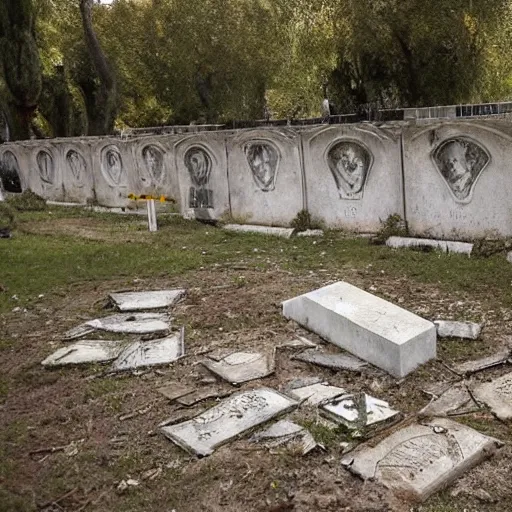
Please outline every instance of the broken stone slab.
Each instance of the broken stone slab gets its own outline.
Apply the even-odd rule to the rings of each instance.
[[[96,329],[87,324],[83,324],[69,330],[65,333],[63,337],[64,341],[70,341],[82,338],[90,334],[95,333]]]
[[[387,402],[378,399],[362,393],[358,393],[335,398],[324,403],[321,407],[321,412],[329,419],[339,424],[343,424],[350,429],[358,430],[376,426],[394,419],[398,419],[400,412],[392,409]]]
[[[224,229],[229,231],[247,233],[253,233],[265,235],[277,236],[286,238],[290,238],[293,234],[295,230],[291,228],[287,228],[271,227],[255,225],[247,225],[229,224],[224,226]]]
[[[368,366],[369,364],[353,356],[345,354],[334,354],[321,352],[317,350],[307,350],[293,357],[292,359],[308,363],[335,370],[340,370],[359,371]]]
[[[184,396],[178,398],[176,402],[186,407],[191,407],[203,401],[224,398],[232,394],[232,390],[228,390],[224,388],[216,387],[212,388],[199,389],[193,392]]]
[[[171,401],[173,401],[186,395],[193,393],[194,389],[188,386],[182,384],[178,382],[171,382],[163,386],[159,387],[156,392],[158,392],[167,398]]]
[[[498,366],[506,364],[509,362],[510,355],[510,350],[506,350],[478,360],[470,361],[455,365],[451,367],[453,371],[460,375],[468,375],[480,372]]]
[[[447,419],[437,419],[422,425],[411,425],[392,434],[373,448],[366,447],[344,458],[341,462],[353,473],[366,480],[373,479],[402,496],[423,502],[438,491],[452,483],[464,473],[494,454],[497,448],[502,445],[498,440],[485,436],[470,428]]]
[[[505,421],[512,419],[512,373],[509,373],[499,378],[492,381],[481,384],[473,389],[473,394],[476,400],[488,406],[495,415],[500,419]]]
[[[162,339],[144,342],[140,341],[128,345],[114,362],[112,366],[112,371],[127,371],[150,366],[163,365],[171,363],[176,361],[184,356],[184,333],[182,328],[180,333],[174,334]]]
[[[173,306],[186,295],[186,291],[182,289],[176,290],[167,290],[144,292],[137,292],[115,293],[110,294],[110,297],[120,311],[124,312],[133,311],[140,311],[165,308]]]
[[[118,341],[94,340],[83,340],[74,344],[61,348],[41,362],[43,366],[56,366],[85,364],[109,362],[116,359],[123,350],[125,343]]]
[[[64,340],[70,340],[77,339],[92,333],[98,330],[114,333],[131,334],[163,334],[168,332],[170,319],[168,315],[163,313],[140,313],[130,314],[127,313],[123,314],[119,314],[89,321],[75,328],[68,331],[64,336]]]
[[[302,231],[297,233],[296,236],[301,237],[320,237],[324,236],[324,231],[319,229],[314,229],[316,230],[308,230]]]
[[[457,383],[441,394],[441,396],[430,403],[419,412],[419,417],[440,417],[462,415],[477,411],[479,408],[472,398],[466,383]]]
[[[217,361],[209,359],[201,362],[206,368],[223,379],[235,385],[266,377],[270,375],[274,372],[274,354],[239,352],[228,355]]]
[[[287,390],[292,390],[309,386],[320,383],[324,383],[324,379],[321,377],[311,376],[306,377],[302,377],[296,378],[289,382],[286,387]]]
[[[287,301],[283,303],[283,313],[285,317],[293,320],[332,343],[388,372],[395,377],[403,378],[422,364],[436,357],[437,336],[434,324],[391,303],[344,282],[339,282]]]
[[[309,406],[318,406],[326,401],[347,393],[343,388],[328,385],[328,383],[322,382],[297,388],[289,388],[285,391],[288,395],[302,403],[304,403]]]
[[[285,342],[277,347],[282,349],[284,348],[297,349],[312,348],[316,348],[318,345],[311,341],[306,338],[299,336]]]
[[[455,338],[477,340],[481,334],[482,328],[480,324],[464,322],[448,321],[439,320],[434,322],[437,329],[437,333],[440,338]]]
[[[473,244],[453,241],[434,240],[430,239],[409,238],[392,236],[386,241],[386,245],[391,248],[399,249],[402,248],[430,248],[448,253],[454,253],[465,254],[469,256],[471,255],[473,248]]]
[[[507,257],[507,261],[510,263],[512,263],[512,251],[510,252],[508,252]]]
[[[201,456],[211,455],[217,448],[251,429],[267,422],[279,415],[289,412],[297,406],[297,402],[270,388],[259,388],[259,389],[238,393],[226,399],[219,404],[189,421],[171,426],[162,428],[163,434],[176,444],[191,453]]]
[[[317,445],[313,437],[309,431],[300,425],[287,420],[280,420],[262,432],[256,433],[250,440],[257,443],[263,443],[266,447],[270,449],[291,443],[298,444],[301,450],[302,455],[306,455],[314,449]]]

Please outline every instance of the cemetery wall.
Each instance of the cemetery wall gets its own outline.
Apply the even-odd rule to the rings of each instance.
[[[344,125],[322,125],[310,127],[265,127],[237,130],[133,137],[89,137],[25,141],[0,145],[0,182],[4,192],[15,193],[29,189],[49,200],[115,207],[133,206],[131,196],[149,195],[173,200],[184,216],[228,220],[265,225],[288,226],[301,210],[307,210],[327,227],[358,232],[375,232],[390,215],[397,214],[405,218],[413,235],[453,239],[469,239],[491,235],[512,236],[512,207],[509,199],[512,194],[512,125],[506,120],[458,120],[454,119],[387,123],[367,123]]]

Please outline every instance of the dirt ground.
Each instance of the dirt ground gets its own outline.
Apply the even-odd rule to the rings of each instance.
[[[135,278],[128,276],[77,282],[47,292],[23,312],[8,311],[0,317],[0,369],[5,390],[0,406],[0,509],[5,512],[33,510],[56,511],[262,512],[371,511],[512,511],[512,457],[510,424],[499,421],[486,409],[456,419],[506,443],[499,453],[420,506],[404,501],[373,482],[364,483],[340,466],[343,435],[332,437],[320,427],[312,432],[324,442],[325,450],[317,449],[305,457],[285,447],[272,454],[241,439],[223,447],[206,459],[196,459],[171,443],[158,430],[159,423],[168,418],[200,411],[216,402],[203,403],[188,412],[170,402],[155,390],[172,380],[198,388],[211,386],[209,373],[200,363],[208,352],[219,349],[270,350],[299,334],[322,342],[281,316],[280,302],[334,281],[345,280],[381,296],[427,318],[471,316],[486,322],[482,338],[474,343],[454,340],[439,343],[439,357],[400,382],[372,367],[358,373],[328,370],[291,360],[294,350],[278,350],[274,376],[239,387],[249,389],[263,385],[280,390],[293,377],[317,376],[352,391],[364,391],[386,400],[409,421],[431,399],[422,391],[428,384],[455,379],[447,366],[453,362],[482,357],[508,345],[512,321],[510,310],[498,306],[492,289],[445,289],[434,283],[419,283],[408,276],[378,274],[371,268],[338,268],[291,271],[276,261],[258,269],[241,256],[239,262],[216,262],[178,275]],[[187,288],[188,298],[172,310],[173,325],[185,325],[187,356],[172,366],[126,375],[104,376],[105,367],[98,366],[47,370],[39,363],[62,344],[62,333],[87,319],[108,313],[106,297],[111,291],[161,289],[168,287]],[[70,219],[66,221],[25,223],[23,232],[39,236],[63,235],[101,241],[109,239],[120,229],[97,225],[89,219]],[[301,422],[316,423],[316,415],[301,408],[288,417]],[[475,380],[487,380],[511,370],[509,366],[477,374]],[[135,479],[140,484],[119,492],[120,481]],[[132,238],[146,244],[146,234]]]

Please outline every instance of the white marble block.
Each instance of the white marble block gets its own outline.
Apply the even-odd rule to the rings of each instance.
[[[395,305],[344,282],[339,282],[290,300],[283,303],[283,313],[285,317],[293,320],[327,340],[399,378],[406,376],[420,365],[436,357],[436,328],[434,324],[413,314]]]

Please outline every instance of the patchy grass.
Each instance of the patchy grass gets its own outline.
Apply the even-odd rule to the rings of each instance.
[[[91,499],[85,510],[150,512],[164,509],[238,512],[242,510],[268,512],[295,495],[306,501],[296,510],[316,512],[326,496],[334,496],[332,509],[373,510],[386,509],[401,512],[381,489],[362,483],[339,467],[339,443],[351,439],[346,430],[323,427],[301,409],[293,414],[328,451],[314,451],[305,459],[291,452],[280,457],[265,451],[238,451],[236,442],[222,448],[206,461],[189,460],[186,454],[158,433],[157,425],[176,411],[154,390],[172,380],[196,387],[209,375],[199,363],[206,349],[263,349],[290,338],[296,330],[280,314],[280,301],[331,282],[344,279],[430,319],[440,317],[487,322],[481,341],[440,340],[439,359],[444,363],[481,357],[493,351],[512,325],[512,269],[499,254],[483,260],[432,252],[396,251],[330,230],[321,239],[285,239],[232,232],[175,217],[161,217],[159,233],[149,234],[143,217],[97,214],[78,209],[51,208],[48,212],[21,212],[13,240],[0,240],[0,407],[0,510],[35,510],[36,504],[50,501],[78,486],[79,492],[58,505],[65,510],[78,510]],[[174,324],[186,326],[187,356],[180,363],[137,377],[87,379],[101,374],[105,367],[99,366],[46,370],[39,362],[61,344],[60,334],[92,315],[102,314],[108,292],[124,288],[155,289],[165,286],[185,286],[189,291],[187,299],[173,310]],[[279,389],[292,377],[315,375],[350,391],[364,390],[389,401],[406,414],[412,414],[428,402],[418,390],[450,373],[437,362],[424,366],[401,383],[379,373],[355,375],[303,365],[280,352],[276,373],[261,383]],[[512,439],[509,427],[484,411],[457,420],[509,443]],[[474,498],[452,497],[449,491],[438,494],[420,509],[429,512],[477,510],[480,505]],[[163,468],[162,476],[120,495],[115,491],[119,481],[158,467]],[[26,454],[43,447],[65,445],[84,438],[75,457],[60,453],[30,457]],[[496,473],[507,479],[512,458],[507,456],[477,482],[486,487]],[[491,493],[501,500],[481,510],[503,511],[512,494],[500,489]],[[157,404],[142,415],[121,422],[119,416],[146,409],[149,404]],[[118,446],[111,440],[127,439]]]

